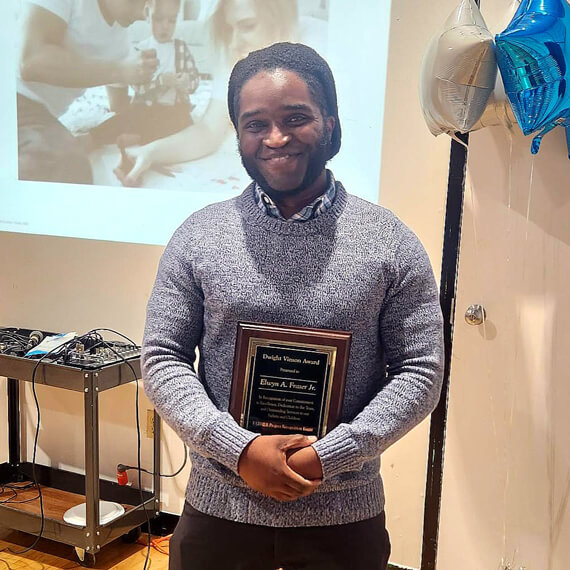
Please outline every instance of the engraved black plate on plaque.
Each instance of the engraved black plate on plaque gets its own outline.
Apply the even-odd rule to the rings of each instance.
[[[230,405],[230,412],[242,427],[261,434],[288,434],[299,433],[321,437],[337,424],[341,412],[351,336],[351,332],[251,323],[238,323],[238,329]]]

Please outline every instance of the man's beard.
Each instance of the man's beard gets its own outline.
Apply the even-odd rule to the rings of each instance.
[[[309,154],[308,165],[300,185],[295,188],[287,190],[274,190],[270,185],[257,167],[255,159],[246,159],[242,153],[238,143],[238,149],[241,159],[242,164],[250,177],[266,192],[271,195],[287,196],[296,195],[313,184],[324,170],[330,154],[330,143],[326,132],[324,130],[318,144],[312,148]]]

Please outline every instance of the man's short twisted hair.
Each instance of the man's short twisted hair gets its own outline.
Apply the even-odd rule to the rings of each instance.
[[[245,58],[237,62],[233,69],[229,80],[228,91],[228,107],[231,120],[237,131],[241,89],[248,80],[261,71],[270,71],[281,69],[292,71],[301,77],[306,83],[312,96],[319,107],[324,117],[333,116],[335,123],[331,138],[330,153],[329,159],[336,155],[340,149],[341,139],[341,131],[334,78],[326,61],[314,50],[306,45],[283,42],[252,52]]]

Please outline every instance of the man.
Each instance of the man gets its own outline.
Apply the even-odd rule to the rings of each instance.
[[[157,65],[156,57],[151,54],[138,54],[129,56],[129,46],[126,28],[136,20],[144,19],[145,0],[28,0],[28,10],[25,21],[19,71],[17,104],[18,116],[19,179],[79,183],[92,183],[91,167],[86,153],[76,139],[58,120],[87,87],[117,84],[141,84],[150,81]],[[110,106],[115,108],[126,95],[125,89],[109,87]]]
[[[148,308],[143,355],[145,389],[161,415],[192,449],[192,466],[184,512],[171,542],[171,569],[318,569],[385,570],[390,550],[385,524],[383,487],[379,474],[380,454],[424,418],[438,402],[442,375],[442,323],[434,277],[425,252],[414,234],[387,210],[350,195],[324,166],[340,149],[341,133],[334,82],[329,66],[315,51],[303,45],[282,43],[252,53],[235,65],[229,83],[228,102],[230,117],[236,129],[242,162],[254,181],[239,197],[195,212],[177,231],[164,252]],[[353,331],[341,423],[319,440],[296,434],[260,436],[241,428],[227,412],[237,323],[243,321]],[[193,366],[196,346],[201,353],[197,373]]]

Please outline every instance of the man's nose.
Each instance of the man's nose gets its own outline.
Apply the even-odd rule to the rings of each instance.
[[[285,132],[279,125],[274,124],[270,129],[267,135],[263,140],[264,144],[269,147],[276,148],[284,146],[291,140],[291,136]]]

